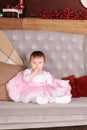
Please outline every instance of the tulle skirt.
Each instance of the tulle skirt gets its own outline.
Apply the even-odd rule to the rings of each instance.
[[[6,84],[6,86],[9,96],[13,101],[18,102],[23,102],[26,98],[28,103],[29,102],[30,102],[36,98],[36,97],[41,96],[47,98],[49,102],[54,102],[54,100],[56,97],[60,97],[68,95],[71,96],[71,85],[70,87],[69,82],[70,81],[66,80],[53,79],[54,87],[49,87],[44,83],[40,83],[29,81],[30,82],[25,82],[23,78],[23,72],[20,72]]]

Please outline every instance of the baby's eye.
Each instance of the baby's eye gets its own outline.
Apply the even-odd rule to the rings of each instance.
[[[33,62],[33,64],[36,64],[36,62]]]
[[[39,62],[40,65],[42,62]]]

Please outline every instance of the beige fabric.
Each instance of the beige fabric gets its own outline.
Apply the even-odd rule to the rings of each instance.
[[[13,46],[12,45],[8,38],[3,31],[0,31],[0,61],[2,61],[8,63],[14,64],[23,65],[23,63],[17,52]]]
[[[8,64],[3,62],[0,62],[0,101],[3,100],[7,101],[11,99],[9,98],[6,90],[6,83],[12,78],[20,71],[24,70],[25,68],[25,66],[19,65]]]

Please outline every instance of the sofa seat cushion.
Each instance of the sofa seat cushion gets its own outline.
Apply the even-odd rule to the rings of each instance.
[[[35,128],[48,127],[69,126],[82,125],[87,124],[87,98],[83,97],[79,98],[72,98],[72,101],[68,104],[57,104],[53,103],[49,104],[41,105],[30,103],[24,104],[26,103],[16,103],[11,101],[9,102],[4,101],[0,101],[0,124],[1,124],[0,128],[9,129],[13,128],[16,129],[21,128],[19,129],[28,128]]]

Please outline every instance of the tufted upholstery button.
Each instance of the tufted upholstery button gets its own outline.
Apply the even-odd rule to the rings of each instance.
[[[84,67],[85,66],[80,64],[80,68],[83,69]]]
[[[33,43],[31,47],[32,51],[34,50],[38,50],[38,47],[34,44]]]
[[[14,35],[16,34],[13,34],[12,39],[15,40],[18,38]]]
[[[80,46],[77,48],[81,51],[84,49],[82,48],[84,47]]]
[[[74,60],[79,60],[79,57],[76,53],[74,56]]]
[[[52,42],[56,41],[54,40],[56,39],[52,36],[53,37],[49,37],[49,41]]]
[[[63,55],[62,58],[63,60],[67,60],[67,56],[65,55]]]
[[[67,47],[67,50],[71,51],[72,49],[72,48],[69,44]]]
[[[72,42],[76,42],[77,41],[77,37],[73,37],[72,40]]]
[[[24,48],[20,43],[18,46],[18,47],[23,53]]]
[[[66,39],[67,38],[63,35],[64,36],[60,36],[62,37],[60,38],[63,43]]]
[[[30,36],[25,36],[24,39],[29,41],[31,38]]]
[[[61,49],[61,47],[57,45],[56,47],[56,51],[62,50]]]
[[[38,35],[37,38],[38,41],[40,41],[44,39],[42,35]]]

